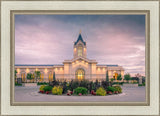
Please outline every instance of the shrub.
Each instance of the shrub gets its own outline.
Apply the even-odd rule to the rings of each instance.
[[[102,81],[102,87],[105,89],[107,89],[108,85],[109,87],[109,82],[105,81]]]
[[[50,86],[46,86],[42,89],[46,92],[47,91],[51,91],[52,89],[52,87]]]
[[[67,86],[67,82],[65,80],[62,84],[63,88],[63,93],[67,93],[68,87]]]
[[[54,86],[52,89],[52,94],[57,95],[62,95],[63,89],[61,86]]]
[[[74,89],[74,94],[80,95],[78,94],[81,93],[83,95],[88,93],[88,90],[86,88],[82,87],[76,87],[78,88]]]
[[[112,85],[119,84],[119,85],[123,85],[124,82],[113,82]]]
[[[59,85],[59,81],[55,80],[56,81],[49,82],[49,86],[53,86],[51,87],[58,86]]]
[[[48,83],[44,82],[38,82],[37,85],[48,85]]]
[[[79,82],[75,80],[76,81],[72,81],[70,84],[71,90],[72,91],[78,87],[79,87]]]
[[[99,83],[97,79],[95,83],[94,81],[94,86],[95,90],[94,88],[95,92],[100,86],[100,81]]]
[[[117,79],[118,80],[122,80],[122,78],[121,74],[118,74]]]
[[[109,86],[107,89],[107,91],[110,91],[113,92],[117,90],[113,87]]]
[[[122,88],[119,86],[114,86],[116,92],[117,91],[120,93],[122,93]]]
[[[141,84],[143,85],[144,86],[145,86],[145,82]]]
[[[127,80],[127,82],[132,79],[131,78],[131,77],[129,73],[128,73],[124,75],[124,80]]]
[[[22,84],[20,83],[15,82],[15,86],[22,86]]]
[[[114,78],[113,78],[109,79],[111,80],[112,83],[114,79],[115,80]]]
[[[39,89],[40,91],[44,91],[44,89],[45,85],[41,85]]]
[[[79,87],[83,87],[88,89],[89,83],[87,80],[83,80],[79,82],[81,83],[80,84]]]
[[[96,90],[96,95],[105,96],[106,94],[106,90],[104,88],[100,87]]]
[[[147,77],[142,76],[142,83],[145,83],[145,78]]]

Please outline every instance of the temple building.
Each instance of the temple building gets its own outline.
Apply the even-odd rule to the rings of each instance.
[[[96,79],[100,80],[104,80],[106,79],[106,75],[108,72],[109,79],[114,78],[116,79],[118,74],[121,74],[123,80],[124,76],[124,69],[122,66],[116,65],[99,65],[97,61],[96,60],[92,60],[87,58],[87,48],[86,43],[83,39],[81,34],[80,32],[77,41],[74,42],[73,49],[73,59],[69,60],[64,60],[63,64],[55,65],[32,65],[16,64],[15,66],[15,70],[17,70],[17,77],[22,79],[23,82],[27,82],[27,73],[29,73],[33,74],[33,78],[35,78],[35,76],[34,72],[36,71],[40,71],[41,73],[39,81],[44,82],[52,81],[53,79],[53,75],[55,74],[56,79],[61,80],[65,80],[69,81],[73,79],[77,79],[80,80],[85,79],[95,81]]]

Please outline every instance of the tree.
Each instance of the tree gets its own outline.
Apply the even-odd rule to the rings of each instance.
[[[17,70],[15,70],[15,80],[17,76]]]
[[[121,74],[118,74],[117,79],[118,80],[122,80]]]
[[[31,81],[33,79],[33,75],[31,73],[27,73],[27,79]]]
[[[124,80],[127,80],[127,83],[131,78],[131,77],[129,73],[128,73],[124,75]]]
[[[114,78],[113,78],[109,79],[111,80],[112,83],[114,79],[115,80]]]
[[[106,81],[109,82],[108,71],[106,73]]]
[[[55,71],[53,74],[53,81],[57,80],[55,78]]]
[[[37,81],[37,79],[39,79],[41,74],[40,71],[35,71],[36,83]]]

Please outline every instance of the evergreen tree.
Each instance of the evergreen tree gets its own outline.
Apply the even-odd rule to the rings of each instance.
[[[39,79],[41,74],[40,71],[35,71],[36,83],[37,81],[37,79]]]
[[[106,73],[106,81],[109,82],[108,70]]]
[[[122,80],[121,74],[118,74],[117,79],[118,80]]]
[[[53,74],[53,81],[57,80],[55,78],[55,71]]]

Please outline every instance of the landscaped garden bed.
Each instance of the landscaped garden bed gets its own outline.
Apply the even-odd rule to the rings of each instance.
[[[49,85],[41,85],[39,89],[39,93],[46,94],[60,95],[75,96],[89,96],[87,95],[92,96],[90,95],[95,96],[103,96],[117,94],[122,93],[122,89],[121,87],[116,85],[117,86],[113,86],[109,84],[110,83],[106,81],[98,82],[99,81],[94,82],[90,82],[86,80],[79,81],[75,80],[70,81],[72,82],[65,82],[67,81],[62,82],[56,81],[51,82]]]

